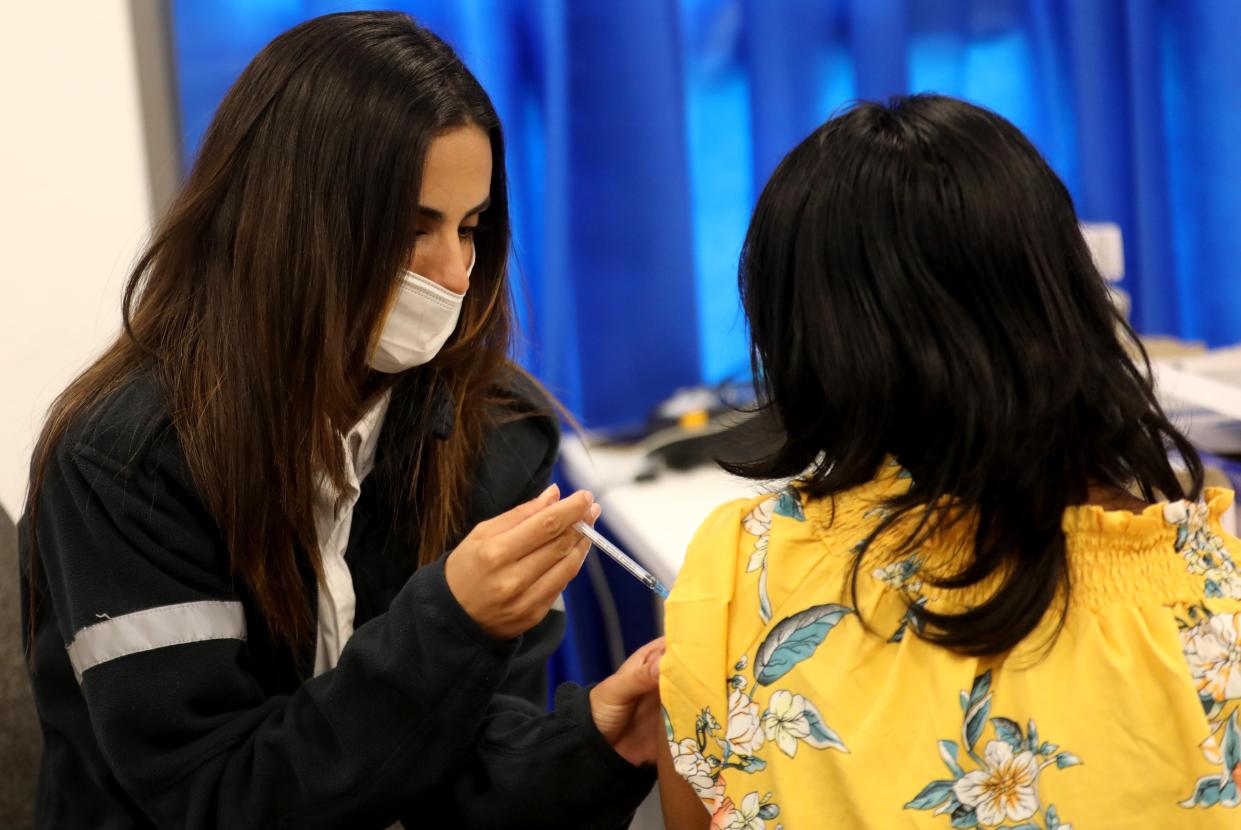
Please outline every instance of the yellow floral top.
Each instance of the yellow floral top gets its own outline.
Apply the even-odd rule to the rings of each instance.
[[[934,540],[904,559],[893,556],[904,534],[883,533],[870,548],[859,572],[855,603],[847,584],[854,548],[883,518],[882,499],[908,487],[907,474],[891,464],[872,482],[831,501],[804,503],[795,489],[719,507],[698,531],[666,608],[667,651],[661,666],[661,694],[675,767],[705,801],[714,830],[805,830],[809,828],[1006,828],[1010,829],[1241,828],[1241,542],[1221,529],[1218,518],[1232,504],[1232,492],[1210,489],[1202,501],[1153,505],[1139,514],[1087,506],[1069,508],[1064,518],[1072,596],[1063,629],[1053,641],[1051,617],[1014,652],[995,658],[963,657],[919,638],[909,604],[950,612],[978,603],[986,589],[937,590],[923,578],[951,566],[951,544]]]

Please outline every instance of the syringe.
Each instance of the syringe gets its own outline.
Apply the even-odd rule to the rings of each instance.
[[[666,599],[669,595],[669,590],[649,572],[590,526],[583,521],[575,523],[574,528],[593,543],[600,550],[611,557],[622,567],[660,597]]]

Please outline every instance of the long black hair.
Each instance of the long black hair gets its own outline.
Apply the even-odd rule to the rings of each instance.
[[[867,482],[890,453],[913,475],[911,489],[888,504],[892,511],[858,553],[853,578],[869,543],[902,520],[914,520],[900,551],[910,552],[937,530],[968,517],[974,553],[957,572],[930,576],[931,584],[954,589],[994,580],[997,587],[982,604],[957,615],[917,610],[926,638],[964,654],[1005,652],[1031,633],[1068,585],[1062,516],[1067,506],[1085,503],[1092,486],[1138,492],[1146,499],[1199,497],[1203,469],[1195,450],[1166,417],[1153,393],[1149,362],[1130,326],[1119,315],[1085,245],[1069,192],[1022,133],[996,113],[944,96],[920,95],[855,106],[819,127],[781,162],[758,201],[741,257],[740,286],[752,338],[752,358],[766,404],[783,430],[779,447],[759,461],[730,466],[755,479],[798,477],[808,496],[822,499]],[[1179,482],[1168,451],[1178,452],[1192,483],[1186,491]]]

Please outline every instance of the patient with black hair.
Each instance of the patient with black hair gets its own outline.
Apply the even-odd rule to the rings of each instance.
[[[667,650],[660,671],[668,750],[660,760],[661,792],[668,828],[998,828],[1237,827],[1241,822],[1241,545],[1220,525],[1233,493],[1203,487],[1200,456],[1160,408],[1143,347],[1113,304],[1083,239],[1069,192],[1021,131],[997,114],[952,98],[928,95],[857,105],[820,126],[785,157],[758,200],[742,254],[739,279],[763,406],[781,430],[775,449],[732,466],[735,472],[773,484],[764,495],[720,506],[698,530],[666,609]]]

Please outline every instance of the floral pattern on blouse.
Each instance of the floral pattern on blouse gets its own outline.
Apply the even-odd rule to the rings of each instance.
[[[928,598],[922,592],[923,582],[920,575],[923,559],[916,553],[874,570],[872,576],[884,584],[904,595],[908,605],[907,609],[893,635],[887,641],[893,643],[901,642],[907,629],[912,626],[917,634],[921,634],[923,630],[923,621],[918,611],[928,603]]]
[[[1192,794],[1181,803],[1182,807],[1237,807],[1241,802],[1241,727],[1238,723],[1241,697],[1241,612],[1213,614],[1203,604],[1189,608],[1188,619],[1179,619],[1181,643],[1198,696],[1208,720],[1209,734],[1200,747],[1207,762],[1220,768],[1217,772],[1199,779]]]
[[[1211,529],[1209,518],[1209,506],[1202,501],[1194,502],[1184,500],[1166,504],[1163,509],[1164,520],[1178,528],[1174,549],[1184,557],[1190,573],[1203,575],[1206,599],[1219,598],[1241,599],[1241,573],[1221,537]]]
[[[800,493],[793,486],[789,486],[763,501],[746,515],[743,521],[744,530],[757,538],[747,566],[747,573],[758,571],[759,614],[764,624],[772,619],[772,609],[767,587],[768,568],[767,559],[773,516],[784,516],[800,522],[806,521]]]
[[[711,830],[768,830],[768,823],[781,813],[770,792],[748,791],[738,802],[726,794],[725,775],[742,776],[764,770],[771,752],[779,752],[793,759],[803,746],[816,750],[833,749],[847,753],[847,746],[825,720],[819,707],[804,695],[786,688],[768,689],[785,677],[794,666],[811,656],[827,636],[852,609],[834,603],[810,607],[778,622],[758,647],[752,667],[748,655],[736,662],[729,684],[728,712],[723,726],[707,706],[695,718],[695,735],[678,739],[666,710],[664,714],[666,733],[675,768],[707,806],[712,815]],[[742,672],[752,668],[751,681]],[[783,824],[775,824],[773,830],[782,830]]]
[[[857,612],[844,589],[877,524],[890,520],[892,481],[910,476],[890,463],[871,486],[838,496],[829,521],[819,521],[827,505],[805,500],[794,487],[744,504],[721,506],[718,531],[702,539],[682,578],[718,603],[669,603],[669,636],[694,629],[695,648],[670,660],[661,681],[668,690],[667,735],[676,769],[706,804],[712,830],[779,830],[805,816],[851,816],[850,826],[882,828],[905,825],[992,830],[1070,830],[1105,822],[1118,811],[1142,815],[1150,826],[1179,827],[1193,819],[1228,823],[1241,803],[1241,547],[1216,521],[1221,496],[1162,505],[1144,513],[1144,520],[1085,507],[1066,511],[1065,530],[1075,556],[1106,552],[1107,568],[1090,569],[1073,587],[1102,606],[1137,607],[1164,620],[1162,625],[1136,626],[1099,617],[1089,601],[1064,621],[1073,636],[1057,640],[1101,659],[1073,661],[1074,676],[1064,676],[1064,661],[962,670],[962,657],[913,642],[939,570],[953,563],[932,543],[866,562],[867,587],[892,594],[875,607],[890,613],[877,641],[866,625],[840,624]],[[1162,661],[1185,659],[1184,674],[1161,673],[1150,682],[1174,710],[1144,734],[1127,733],[1128,712],[1058,723],[1049,737],[1039,732],[1065,704],[1116,681],[1130,652],[1139,665],[1152,653]],[[902,780],[894,791],[890,752],[874,750],[858,719],[873,711],[875,690],[912,671],[952,678],[950,688],[962,687],[958,714],[950,694],[927,701],[919,688],[901,689],[898,705],[882,712],[889,734],[918,735],[928,722],[945,725],[916,742],[929,773]],[[1133,789],[1113,787],[1116,775],[1131,783],[1150,771],[1141,751],[1154,745],[1181,759],[1180,774]],[[836,629],[832,650],[874,649],[886,638],[905,647],[880,649],[884,659],[860,662],[839,678],[831,651],[817,652]],[[704,578],[718,564],[721,547],[742,577],[736,581]],[[705,677],[725,687],[710,703],[695,697]],[[1160,557],[1158,576],[1170,565],[1171,579],[1150,579],[1146,560]],[[799,532],[789,521],[815,521],[815,534]],[[1179,637],[1153,636],[1171,623],[1179,625]],[[780,586],[794,586],[796,606],[782,598]],[[1045,693],[1050,705],[1041,715],[1037,704]],[[734,643],[747,651],[735,665]],[[1033,702],[1031,712],[1008,700]],[[906,601],[893,609],[887,598]]]
[[[1071,830],[1071,825],[1062,822],[1054,805],[1041,806],[1038,791],[1038,778],[1050,765],[1063,769],[1083,763],[1080,758],[1047,741],[1041,741],[1034,721],[1030,719],[1024,732],[1018,722],[1002,717],[989,718],[994,735],[978,753],[978,745],[987,724],[992,700],[991,674],[989,670],[976,678],[969,693],[961,692],[962,723],[961,744],[945,739],[938,742],[939,756],[953,777],[933,781],[927,785],[904,806],[911,810],[934,810],[933,815],[947,815],[953,828],[1007,828],[1011,830]],[[962,746],[965,750],[966,759],[958,757]],[[967,771],[967,764],[977,768]]]

